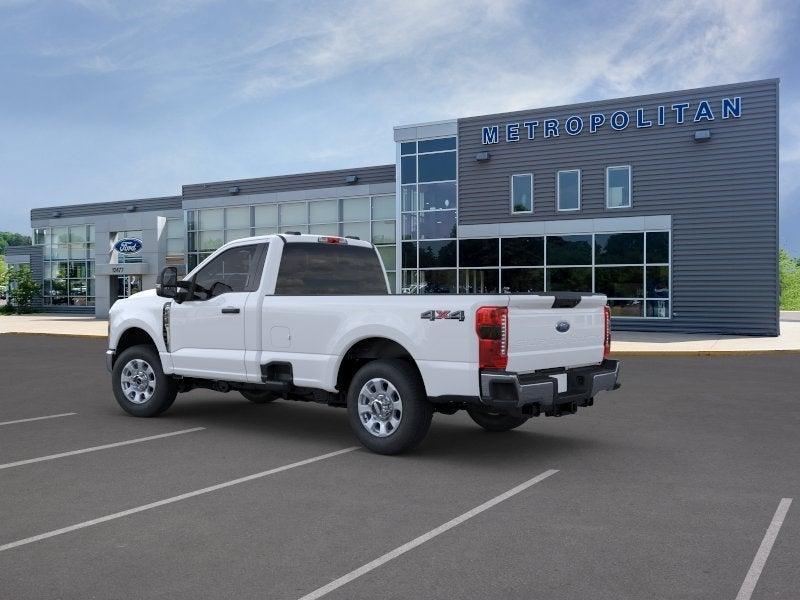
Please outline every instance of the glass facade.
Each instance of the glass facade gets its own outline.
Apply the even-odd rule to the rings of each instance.
[[[393,194],[313,200],[295,202],[190,210],[186,212],[187,236],[186,252],[189,271],[224,243],[253,235],[265,235],[289,231],[319,235],[354,236],[371,242],[377,246],[385,265],[390,282],[394,288],[396,257],[396,199]]]
[[[404,293],[456,293],[458,289],[457,202],[457,154],[455,136],[401,143],[401,235],[402,273],[401,288]]]
[[[43,284],[42,289],[44,306],[95,306],[95,279],[94,268],[95,228],[90,224],[74,225],[45,228],[34,230],[33,243],[43,246]]]

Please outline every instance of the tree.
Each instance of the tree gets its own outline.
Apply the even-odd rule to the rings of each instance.
[[[6,231],[0,231],[0,254],[5,254],[6,246],[27,246],[31,245],[31,240],[30,236],[20,234]]]
[[[4,288],[6,282],[7,272],[8,270],[4,259],[2,255],[0,255],[0,289]]]
[[[15,311],[19,313],[31,312],[32,308],[33,300],[39,296],[41,292],[41,286],[33,279],[29,265],[21,265],[9,270],[8,275],[8,289],[9,304],[14,307]]]
[[[782,310],[800,310],[800,263],[797,258],[792,257],[790,253],[785,249],[781,249],[779,253],[779,264],[781,293],[780,298],[780,306]]]

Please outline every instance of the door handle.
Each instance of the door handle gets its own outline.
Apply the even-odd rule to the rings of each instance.
[[[221,313],[226,314],[238,314],[240,313],[240,309],[235,307],[226,307],[221,309]]]

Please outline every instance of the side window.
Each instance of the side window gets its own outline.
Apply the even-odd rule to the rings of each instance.
[[[275,295],[351,295],[384,294],[388,293],[384,276],[375,248],[337,244],[313,243],[287,243],[284,247],[275,290]]]
[[[264,258],[268,244],[256,244],[230,248],[213,259],[195,275],[194,280],[197,286],[215,296],[227,292],[244,292],[253,291],[258,288]]]

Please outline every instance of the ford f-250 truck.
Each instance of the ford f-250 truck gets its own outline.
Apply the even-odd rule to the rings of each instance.
[[[357,239],[289,233],[236,240],[221,247],[179,281],[175,267],[166,267],[159,276],[157,286],[115,303],[110,311],[107,365],[112,374],[113,392],[120,406],[133,416],[153,417],[169,409],[178,394],[201,386],[222,392],[235,390],[254,403],[270,402],[279,398],[320,402],[346,407],[351,427],[364,446],[378,453],[394,454],[416,446],[426,435],[434,412],[452,414],[464,408],[478,425],[490,431],[505,431],[518,427],[532,416],[562,416],[592,404],[597,393],[618,388],[619,363],[608,358],[610,345],[609,314],[605,296],[588,294],[391,295],[380,255],[371,244]]]

